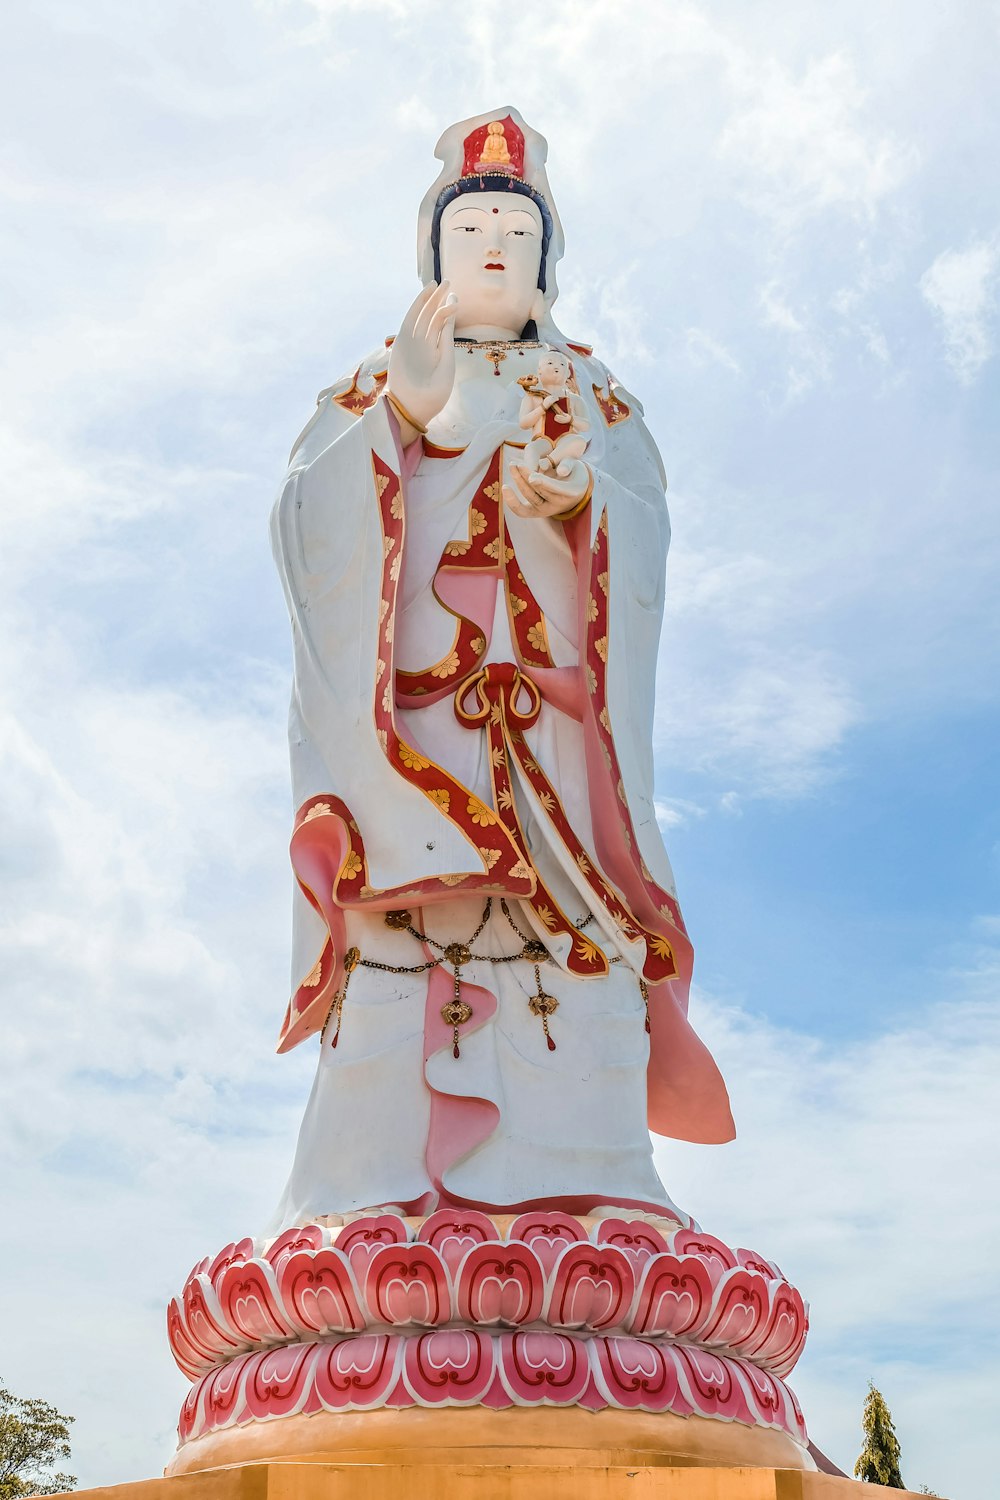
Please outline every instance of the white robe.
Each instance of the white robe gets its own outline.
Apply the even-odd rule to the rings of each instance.
[[[384,909],[408,907],[416,927],[445,943],[468,938],[482,916],[489,874],[473,841],[387,754],[384,724],[488,809],[493,798],[486,734],[457,723],[452,692],[426,704],[397,695],[386,720],[385,652],[393,654],[388,678],[448,658],[456,616],[443,606],[439,567],[446,546],[468,536],[470,501],[499,445],[524,443],[516,418],[522,391],[510,377],[529,369],[523,356],[497,380],[461,381],[428,437],[453,457],[399,451],[395,423],[381,399],[356,416],[342,408],[347,382],[327,393],[297,446],[273,518],[274,543],[293,623],[295,666],[290,735],[295,805],[325,815],[304,836],[332,822],[363,837],[368,895],[338,876],[339,901],[309,886],[322,861],[299,861],[291,1003],[284,1046],[320,1028],[343,978],[343,953],[350,944],[378,962],[413,966],[426,956],[414,937],[385,927]],[[290,1179],[274,1225],[386,1202],[423,1211],[450,1199],[497,1208],[545,1201],[583,1208],[601,1203],[669,1204],[652,1166],[647,1120],[647,1078],[662,1085],[658,1125],[694,1139],[725,1139],[732,1133],[724,1085],[684,1017],[689,961],[675,980],[655,988],[649,1006],[666,1063],[652,1069],[640,982],[646,945],[601,906],[518,765],[512,765],[514,796],[532,866],[573,924],[589,916],[587,935],[613,962],[600,979],[569,973],[573,940],[547,931],[527,900],[509,902],[518,926],[545,941],[554,960],[542,969],[543,986],[561,1001],[550,1023],[554,1052],[526,1001],[535,988],[531,964],[472,962],[461,971],[476,1017],[463,1028],[458,1060],[442,1040],[426,978],[360,967],[352,973],[335,1048],[326,1036]],[[613,388],[602,364],[573,350],[578,385],[592,412],[589,450],[596,481],[574,557],[562,522],[505,516],[507,536],[528,587],[543,609],[553,675],[583,678],[579,607],[586,548],[595,544],[602,516],[608,539],[606,693],[620,778],[615,816],[627,807],[630,842],[650,884],[674,899],[673,879],[654,816],[651,741],[654,679],[669,532],[659,458],[633,398]],[[595,789],[581,719],[546,702],[524,737],[596,868]],[[386,564],[394,545],[379,509],[387,473],[397,477],[405,524],[386,645]],[[482,665],[519,660],[501,584]],[[521,947],[494,895],[491,921],[472,949],[478,954],[509,954]],[[484,885],[473,894],[447,888],[465,872],[477,872]],[[378,356],[363,367],[361,390],[385,368]],[[667,925],[678,952],[687,939]],[[347,846],[335,845],[334,874]]]

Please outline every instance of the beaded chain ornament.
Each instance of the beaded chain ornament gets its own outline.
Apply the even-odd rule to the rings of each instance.
[[[501,375],[500,366],[505,360],[510,352],[516,350],[519,356],[523,357],[525,350],[541,349],[542,345],[538,340],[504,340],[500,339],[480,340],[455,339],[456,350],[464,349],[470,352],[479,351],[493,364],[493,372],[495,376]]]
[[[488,897],[480,921],[467,940],[443,943],[414,927],[411,911],[391,910],[385,913],[385,925],[392,930],[406,931],[419,942],[440,951],[436,957],[417,965],[395,965],[363,956],[356,946],[349,947],[344,959],[344,981],[334,998],[321,1035],[321,1043],[332,1020],[336,1017],[331,1046],[337,1047],[351,974],[359,967],[395,974],[423,974],[444,964],[452,966],[454,978],[454,996],[441,1009],[442,1019],[453,1028],[453,1057],[460,1058],[460,1030],[473,1016],[473,1008],[461,997],[461,969],[473,960],[502,965],[525,960],[533,966],[535,992],[528,1000],[530,1012],[541,1020],[548,1050],[556,1051],[556,1042],[550,1033],[549,1021],[560,1005],[558,999],[544,990],[541,979],[541,964],[554,962],[544,944],[523,931],[514,920],[506,899],[500,899],[500,908],[509,926],[522,941],[521,951],[507,955],[476,954],[472,946],[483,932],[492,915],[493,897]],[[638,981],[646,1012],[645,1029],[650,1030],[647,986],[640,976]],[[575,925],[579,932],[593,921],[593,914],[589,914]],[[620,954],[609,959],[612,964],[621,963]]]

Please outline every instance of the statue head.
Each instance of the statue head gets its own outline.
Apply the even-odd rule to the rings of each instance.
[[[560,337],[550,319],[550,308],[556,296],[555,264],[562,254],[563,238],[545,171],[547,148],[544,138],[526,124],[516,110],[505,108],[452,125],[439,140],[435,153],[443,164],[442,172],[423,200],[418,227],[418,270],[424,284],[447,278],[459,302],[456,328],[490,325],[531,336],[537,324],[542,337]],[[502,238],[499,245],[487,242],[494,237]]]
[[[548,390],[558,390],[567,386],[572,374],[572,368],[568,357],[560,351],[546,348],[539,355],[537,370],[537,382]]]
[[[438,278],[446,278],[458,302],[455,331],[486,325],[503,328],[517,335],[544,312],[544,257],[547,244],[546,217],[533,197],[504,190],[491,190],[488,177],[484,190],[451,195],[438,214],[435,229],[437,245],[436,264]]]

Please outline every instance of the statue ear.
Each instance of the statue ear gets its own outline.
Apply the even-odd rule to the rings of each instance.
[[[545,312],[545,295],[541,288],[536,288],[535,294],[531,305],[530,318],[538,324],[544,316]]]

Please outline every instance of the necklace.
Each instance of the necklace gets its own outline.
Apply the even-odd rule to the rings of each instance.
[[[495,377],[500,375],[500,365],[511,351],[517,350],[519,357],[523,357],[525,349],[537,349],[542,347],[539,340],[512,339],[466,340],[459,337],[455,343],[470,352],[481,351],[493,364]]]

